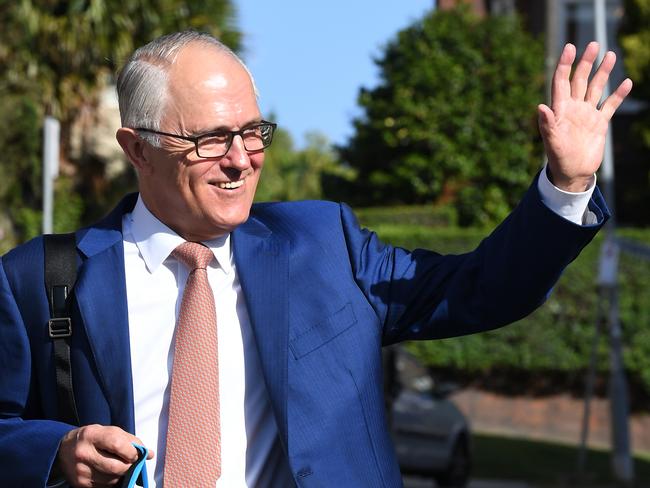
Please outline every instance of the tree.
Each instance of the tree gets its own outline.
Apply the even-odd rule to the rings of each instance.
[[[31,98],[19,95],[10,96],[0,94],[0,102],[3,108],[3,115],[0,119],[0,148],[2,148],[2,165],[0,165],[0,200],[8,214],[2,223],[2,252],[16,244],[13,238],[12,223],[21,228],[30,227],[29,221],[34,220],[27,209],[32,208],[38,208],[40,198],[41,174],[39,153],[39,109]]]
[[[541,146],[535,119],[536,105],[543,97],[543,52],[541,43],[526,34],[515,16],[477,17],[462,7],[451,11],[434,11],[400,32],[387,45],[377,63],[381,80],[377,88],[361,90],[357,101],[365,114],[354,120],[355,134],[340,151],[343,160],[358,171],[358,178],[352,187],[358,203],[367,204],[450,202],[456,206],[461,224],[487,224],[503,218],[521,196],[541,162]]]
[[[208,31],[235,49],[239,48],[241,35],[234,27],[234,6],[230,0],[205,0],[201,2],[186,0],[64,0],[41,1],[23,0],[16,2],[3,2],[0,9],[0,103],[2,107],[15,106],[24,108],[12,114],[0,141],[2,173],[8,177],[4,183],[12,192],[0,194],[0,202],[9,208],[20,240],[33,235],[35,226],[17,217],[26,208],[34,210],[40,201],[40,134],[41,122],[45,114],[54,115],[61,120],[61,156],[63,177],[59,183],[58,196],[64,196],[76,193],[84,196],[84,201],[90,202],[85,217],[92,218],[94,212],[103,212],[107,194],[111,193],[110,185],[98,185],[89,183],[106,178],[101,162],[83,161],[83,157],[71,156],[71,127],[81,112],[96,105],[101,88],[113,78],[117,69],[135,48],[164,33],[190,28]],[[21,114],[25,116],[18,121],[14,118]],[[73,228],[79,222],[68,222]],[[81,199],[76,199],[76,205],[81,205]]]
[[[303,149],[296,149],[289,133],[279,127],[275,132],[273,143],[267,151],[264,170],[255,199],[261,201],[284,201],[322,198],[324,193],[321,181],[329,176],[335,176],[340,179],[350,178],[348,172],[339,166],[337,157],[326,138],[322,134],[315,132],[307,134],[307,146]]]
[[[617,115],[612,123],[616,164],[616,205],[618,221],[629,225],[646,226],[650,223],[650,215],[646,210],[650,204],[650,197],[647,186],[650,182],[650,171],[647,163],[650,158],[650,76],[650,0],[624,0],[624,13],[618,35],[619,44],[622,48],[624,65],[626,73],[635,83],[631,94],[634,99],[645,103],[636,105],[642,108],[636,113],[629,111]]]
[[[624,61],[626,70],[634,82],[634,98],[650,103],[650,0],[624,0],[625,15],[620,35],[620,43],[624,51]],[[646,109],[639,123],[636,128],[645,147],[650,149],[650,110]]]
[[[650,0],[624,0],[625,15],[620,34],[620,41],[625,53],[625,67],[630,76],[634,81],[634,97],[650,101]]]
[[[22,86],[26,81],[36,83],[40,87],[39,100],[48,114],[57,116],[65,123],[85,104],[95,99],[96,88],[122,64],[134,48],[162,34],[188,28],[205,30],[222,39],[234,49],[239,48],[240,35],[231,25],[234,13],[233,7],[228,0],[207,0],[200,2],[181,0],[133,0],[129,1],[105,0],[63,0],[43,2],[24,1],[10,2],[0,11],[4,34],[0,39],[0,65],[4,74],[2,81],[5,88],[10,89]]]

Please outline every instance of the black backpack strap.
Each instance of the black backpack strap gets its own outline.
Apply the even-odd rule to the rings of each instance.
[[[70,339],[72,335],[72,292],[76,280],[77,268],[76,237],[72,234],[52,234],[44,236],[45,276],[45,285],[50,308],[50,319],[48,323],[48,333],[53,342],[56,373],[58,411],[60,420],[69,424],[80,425],[73,391],[72,374],[70,355]]]

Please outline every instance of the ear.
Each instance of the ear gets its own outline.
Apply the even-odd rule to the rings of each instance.
[[[134,129],[121,127],[116,131],[116,138],[130,162],[139,174],[150,174],[152,169],[151,152],[147,142],[142,139]]]

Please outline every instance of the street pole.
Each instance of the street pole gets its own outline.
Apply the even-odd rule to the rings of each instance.
[[[615,234],[617,224],[613,216],[606,226],[605,233],[604,251],[601,255],[601,269],[599,281],[603,291],[601,297],[607,300],[609,307],[608,319],[610,343],[610,365],[609,390],[611,419],[612,451],[612,466],[615,477],[623,483],[630,485],[634,482],[634,467],[630,451],[629,426],[629,412],[628,389],[624,368],[622,349],[622,333],[619,317],[618,290],[618,245]],[[610,208],[615,216],[614,166],[611,133],[611,126],[607,133],[604,157],[600,178]],[[600,46],[599,63],[608,49],[606,15],[606,0],[594,0],[594,23],[596,38]],[[610,92],[608,83],[604,86],[603,98],[608,97]],[[604,272],[605,265],[614,267],[608,272]],[[605,263],[608,255],[613,256],[609,263]],[[603,275],[609,275],[612,279],[603,279]]]
[[[598,294],[596,316],[596,328],[592,342],[589,367],[585,384],[583,417],[582,421],[580,443],[578,452],[577,471],[577,480],[582,483],[585,481],[586,466],[587,460],[588,439],[589,435],[591,414],[591,403],[594,394],[597,372],[597,364],[598,346],[603,327],[606,322],[604,303],[605,305],[605,298],[601,287],[599,285]],[[604,268],[601,264],[601,273]]]
[[[50,116],[46,116],[44,121],[43,138],[43,166],[42,170],[43,176],[43,211],[42,228],[43,234],[50,234],[53,230],[53,192],[54,180],[58,177],[59,157],[60,124],[58,120]]]
[[[558,53],[561,52],[558,45],[559,35],[559,2],[552,0],[546,0],[546,47],[545,59],[546,81],[546,94],[547,104],[551,107],[551,91],[553,75],[556,67]]]

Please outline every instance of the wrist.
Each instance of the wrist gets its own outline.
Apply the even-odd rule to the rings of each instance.
[[[554,186],[563,191],[571,193],[581,193],[587,191],[593,186],[594,180],[594,175],[570,177],[560,176],[554,174],[549,165],[547,165],[546,172],[548,179]]]

